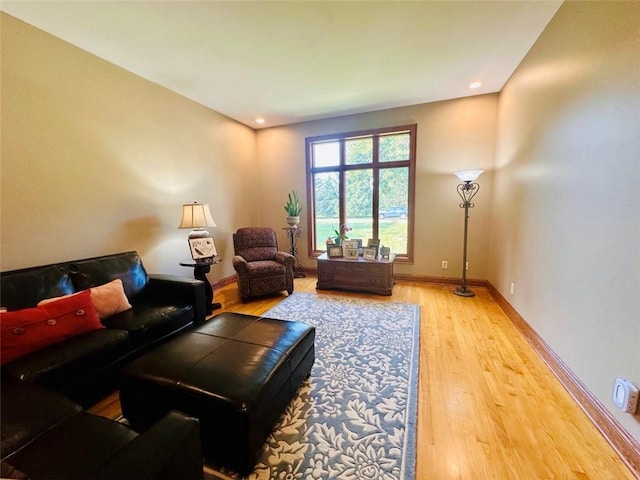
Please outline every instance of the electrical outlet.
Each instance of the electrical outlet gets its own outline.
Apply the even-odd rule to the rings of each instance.
[[[510,294],[514,294],[515,288],[515,283],[512,282],[510,286]]]
[[[639,394],[639,390],[637,386],[625,379],[619,377],[615,379],[613,395],[613,403],[624,412],[634,414],[637,410]]]
[[[447,269],[448,267],[448,261],[444,260],[443,259],[441,266],[442,269]]]

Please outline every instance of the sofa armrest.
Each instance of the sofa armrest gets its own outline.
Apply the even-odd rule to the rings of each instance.
[[[194,320],[195,324],[202,324],[205,320],[206,316],[205,307],[205,287],[202,281],[190,278],[172,275],[158,274],[150,274],[149,281],[141,296],[146,301],[157,299],[163,303],[168,303],[182,305],[192,305],[194,313]]]
[[[203,480],[203,467],[199,427],[199,421],[176,411],[172,411],[147,430],[141,434],[113,457],[93,476],[90,480],[135,480]]]

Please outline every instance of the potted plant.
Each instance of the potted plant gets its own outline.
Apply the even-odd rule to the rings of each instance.
[[[301,212],[302,208],[300,204],[298,195],[296,190],[293,190],[288,196],[287,202],[284,207],[284,208],[287,213],[287,222],[291,227],[296,226],[299,222],[299,216]]]
[[[347,233],[348,234],[352,229],[352,228],[345,224],[343,224],[339,226],[339,230],[334,228],[335,237],[333,239],[335,244],[340,246],[343,242],[343,241],[348,239]]]

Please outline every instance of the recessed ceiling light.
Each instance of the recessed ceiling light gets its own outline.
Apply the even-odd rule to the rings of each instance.
[[[471,89],[475,89],[479,88],[482,84],[481,82],[477,81],[474,82],[469,85],[470,90]]]
[[[255,122],[259,124],[263,124],[265,123],[265,119],[260,117],[261,118],[256,118]]]

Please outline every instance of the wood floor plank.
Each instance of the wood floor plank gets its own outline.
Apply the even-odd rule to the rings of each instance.
[[[421,325],[417,448],[417,480],[530,480],[555,479],[632,480],[634,476],[538,356],[485,288],[475,287],[476,297],[466,298],[453,295],[451,286],[398,281],[390,297],[361,293],[318,291],[318,295],[346,295],[383,301],[415,303],[421,305]],[[287,294],[241,303],[234,283],[215,291],[215,301],[223,303],[223,308],[214,312],[229,311],[260,315],[285,298]],[[117,392],[95,406],[90,411],[112,418],[120,414],[117,401]],[[295,279],[295,291],[315,292],[316,277]]]

